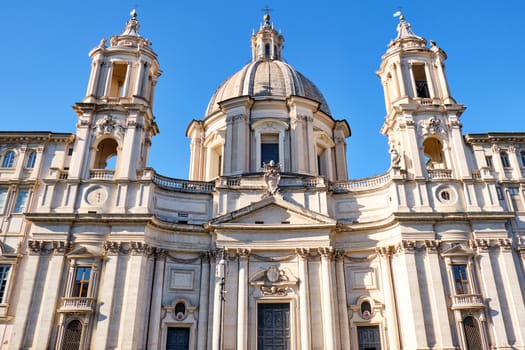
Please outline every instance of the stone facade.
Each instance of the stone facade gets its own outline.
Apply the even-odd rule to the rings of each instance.
[[[346,140],[351,134],[347,121],[333,119],[325,99],[315,85],[282,59],[283,37],[273,28],[268,15],[252,39],[253,61],[224,82],[211,99],[204,119],[192,121],[186,132],[191,141],[190,181],[165,177],[147,167],[149,150],[158,128],[152,110],[155,86],[161,72],[150,42],[140,35],[135,11],[121,34],[104,41],[90,53],[93,65],[85,99],[73,106],[78,118],[76,134],[37,132],[0,132],[0,322],[0,349],[425,349],[525,349],[525,254],[524,225],[525,132],[462,135],[460,117],[465,108],[452,99],[444,69],[445,51],[415,34],[401,15],[397,37],[389,44],[378,72],[384,88],[387,113],[382,131],[390,143],[391,167],[384,175],[358,180],[347,180]]]

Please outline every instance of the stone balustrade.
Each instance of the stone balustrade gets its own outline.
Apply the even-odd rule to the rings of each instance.
[[[330,189],[335,192],[355,192],[369,190],[379,188],[383,186],[391,181],[391,177],[390,173],[385,174],[374,177],[358,180],[341,181],[332,183]]]
[[[210,193],[214,191],[215,186],[213,182],[201,182],[185,180],[176,179],[167,177],[154,173],[151,178],[153,182],[158,186],[164,189],[181,192],[204,193]]]
[[[460,294],[456,295],[451,295],[452,303],[451,309],[477,309],[485,307],[482,296],[478,294]]]
[[[94,312],[95,300],[94,298],[76,297],[63,297],[60,302],[59,312]]]
[[[429,178],[434,180],[445,179],[451,179],[452,177],[452,170],[450,169],[427,169],[428,176]]]
[[[101,180],[99,179],[106,180],[110,180],[114,178],[115,171],[113,170],[99,169],[92,169],[94,170],[90,170],[90,179],[94,179]]]

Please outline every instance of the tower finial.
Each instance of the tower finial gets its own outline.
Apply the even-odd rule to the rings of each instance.
[[[260,10],[264,12],[264,14],[263,18],[264,18],[265,25],[270,25],[270,13],[272,10],[267,4],[264,8]]]
[[[133,8],[130,13],[130,15],[132,19],[132,20],[136,20],[137,18],[137,12],[135,8]]]
[[[402,12],[402,8],[399,6],[398,5],[398,10],[392,15],[395,17],[399,17],[400,21],[404,21],[404,16]]]

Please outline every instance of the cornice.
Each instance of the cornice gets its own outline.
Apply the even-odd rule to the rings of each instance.
[[[147,224],[152,218],[152,214],[131,214],[127,213],[123,214],[106,214],[84,213],[26,213],[25,218],[29,221],[35,223],[55,222],[56,223],[97,223],[102,224],[120,222],[131,223],[129,222]]]
[[[492,221],[497,220],[506,221],[515,217],[516,216],[509,212],[468,212],[470,213],[462,212],[423,213],[416,213],[412,212],[408,213],[403,213],[397,212],[393,214],[397,222],[406,221],[466,221],[464,220],[473,221],[481,221],[488,220]]]

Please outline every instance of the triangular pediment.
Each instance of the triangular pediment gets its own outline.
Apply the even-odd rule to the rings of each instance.
[[[471,256],[475,254],[475,252],[470,247],[463,244],[454,244],[452,247],[444,251],[441,255],[444,257],[460,257]]]
[[[88,245],[78,245],[73,249],[69,252],[67,254],[68,257],[73,258],[97,258],[103,256],[103,252],[100,248]]]
[[[259,201],[237,210],[215,218],[209,222],[213,226],[236,225],[271,225],[335,225],[336,221],[329,217],[307,209],[275,196],[272,196]]]

